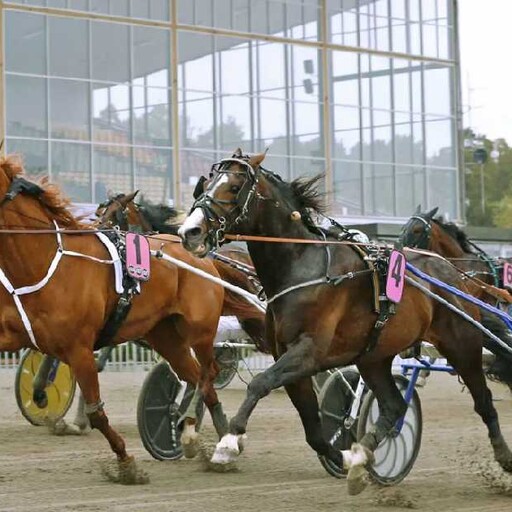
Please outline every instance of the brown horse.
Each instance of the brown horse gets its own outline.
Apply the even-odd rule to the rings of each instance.
[[[496,298],[510,302],[510,295],[504,291],[500,291],[495,288],[501,285],[499,275],[499,271],[494,260],[475,244],[471,242],[463,231],[453,223],[445,222],[440,218],[436,218],[437,207],[428,212],[422,213],[419,208],[403,227],[396,244],[398,248],[410,247],[432,251],[443,256],[448,259],[468,277],[471,282],[470,287],[475,287],[474,295],[482,298],[490,303],[496,302]]]
[[[422,340],[432,342],[454,367],[471,392],[476,410],[486,425],[496,459],[506,471],[512,471],[512,454],[501,433],[497,414],[482,369],[482,344],[508,361],[510,379],[511,341],[502,324],[473,305],[435,285],[421,281],[408,271],[405,277],[391,272],[392,279],[406,282],[401,300],[383,328],[376,343],[370,345],[379,315],[374,311],[373,270],[368,268],[362,255],[351,243],[340,243],[314,225],[310,210],[322,211],[322,204],[315,186],[319,178],[285,182],[277,175],[262,168],[263,154],[250,157],[237,150],[233,156],[214,165],[206,190],[197,200],[179,232],[187,248],[197,256],[202,256],[229,235],[244,235],[258,274],[268,299],[267,320],[267,335],[278,360],[274,365],[254,378],[248,387],[246,399],[230,422],[230,432],[219,443],[211,461],[219,463],[230,462],[239,454],[239,438],[245,433],[249,417],[260,399],[277,387],[284,385],[304,424],[307,442],[317,453],[348,469],[349,493],[361,493],[366,481],[364,466],[371,461],[373,452],[404,414],[407,406],[392,377],[391,366],[395,354]],[[380,413],[374,429],[370,431],[350,450],[339,452],[323,438],[318,411],[318,404],[310,378],[320,370],[356,363],[366,383],[377,397]],[[424,272],[467,292],[465,282],[455,268],[443,259],[406,251],[408,261]],[[440,299],[505,337],[506,343],[494,337],[486,339],[472,323],[453,313]]]
[[[95,361],[93,352],[101,331],[118,302],[110,253],[95,232],[75,219],[67,208],[68,202],[61,198],[58,187],[46,183],[36,184],[24,179],[21,165],[12,157],[0,161],[0,220],[2,243],[0,251],[1,287],[0,351],[14,351],[29,347],[54,356],[70,365],[84,395],[91,426],[100,430],[117,456],[121,481],[128,483],[143,481],[133,459],[127,453],[123,439],[110,425],[101,400]],[[213,343],[222,309],[224,293],[223,288],[161,259],[151,258],[151,280],[141,283],[140,294],[134,295],[131,310],[112,341],[114,345],[129,340],[143,338],[168,361],[179,375],[186,375],[200,384],[205,402],[211,413],[219,436],[226,432],[227,423],[213,386],[217,370],[214,360]],[[173,256],[218,278],[218,273],[211,261],[194,258],[171,236],[161,235],[150,239],[151,248]],[[24,294],[33,283],[39,283],[31,293]],[[195,350],[196,360],[190,353],[191,346]],[[184,428],[195,427],[193,421]]]
[[[99,218],[99,225],[105,227],[116,226],[123,230],[154,232],[176,235],[180,225],[175,223],[178,218],[183,217],[182,213],[166,205],[136,204],[135,201],[138,191],[128,194],[118,194],[98,206],[96,214]],[[229,283],[255,294],[259,293],[260,287],[255,274],[252,261],[248,253],[240,248],[221,248],[211,259],[221,278]],[[270,354],[270,350],[265,341],[265,315],[254,306],[235,293],[226,290],[223,303],[222,316],[236,316],[243,328],[260,351]]]

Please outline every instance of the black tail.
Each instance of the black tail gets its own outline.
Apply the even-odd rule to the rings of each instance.
[[[491,351],[497,357],[491,365],[486,371],[486,375],[493,380],[497,380],[506,384],[512,389],[512,332],[499,317],[487,312],[482,312],[481,324],[502,340],[505,345],[504,347],[496,341],[487,336],[484,336],[484,347]]]

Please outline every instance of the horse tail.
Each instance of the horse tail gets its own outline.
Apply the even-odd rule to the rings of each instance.
[[[265,314],[244,298],[238,294],[228,289],[225,289],[223,308],[222,315],[227,316],[236,316],[242,327],[248,334],[259,350],[267,352],[265,337]],[[252,293],[256,293],[257,290],[246,274],[222,261],[214,259],[213,261],[214,265],[222,279],[232,284]]]
[[[512,389],[512,332],[500,318],[488,312],[483,311],[481,314],[481,324],[502,340],[509,348],[503,346],[496,341],[487,336],[484,337],[484,347],[491,351],[496,357],[490,365],[485,371],[486,375],[491,379],[505,383]]]

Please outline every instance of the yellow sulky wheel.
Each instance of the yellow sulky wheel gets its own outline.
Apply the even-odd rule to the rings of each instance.
[[[16,373],[15,388],[15,393],[18,406],[24,417],[32,424],[37,426],[46,425],[48,417],[56,421],[64,416],[72,404],[76,386],[76,381],[68,365],[57,361],[50,371],[46,388],[48,403],[46,407],[40,408],[33,402],[33,381],[44,355],[34,350],[27,350],[22,357]]]

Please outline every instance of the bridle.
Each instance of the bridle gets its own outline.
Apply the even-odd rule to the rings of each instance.
[[[402,230],[402,234],[405,234],[402,244],[406,246],[421,249],[428,249],[429,242],[432,229],[431,221],[427,221],[427,219],[420,215],[413,215],[409,220]],[[422,232],[418,239],[413,242],[415,243],[407,243],[407,238],[408,230],[413,220],[419,221],[423,224],[425,228]]]
[[[212,165],[210,173],[210,181],[207,188],[194,202],[190,212],[198,208],[202,210],[208,230],[208,238],[213,247],[218,248],[225,242],[224,233],[232,227],[241,223],[248,218],[249,209],[253,200],[260,196],[257,192],[258,174],[245,158],[225,158]],[[210,193],[216,186],[222,174],[244,175],[246,179],[233,200],[224,200],[213,197]],[[229,164],[236,163],[243,167],[243,172],[229,170]],[[221,210],[220,215],[216,209]]]

